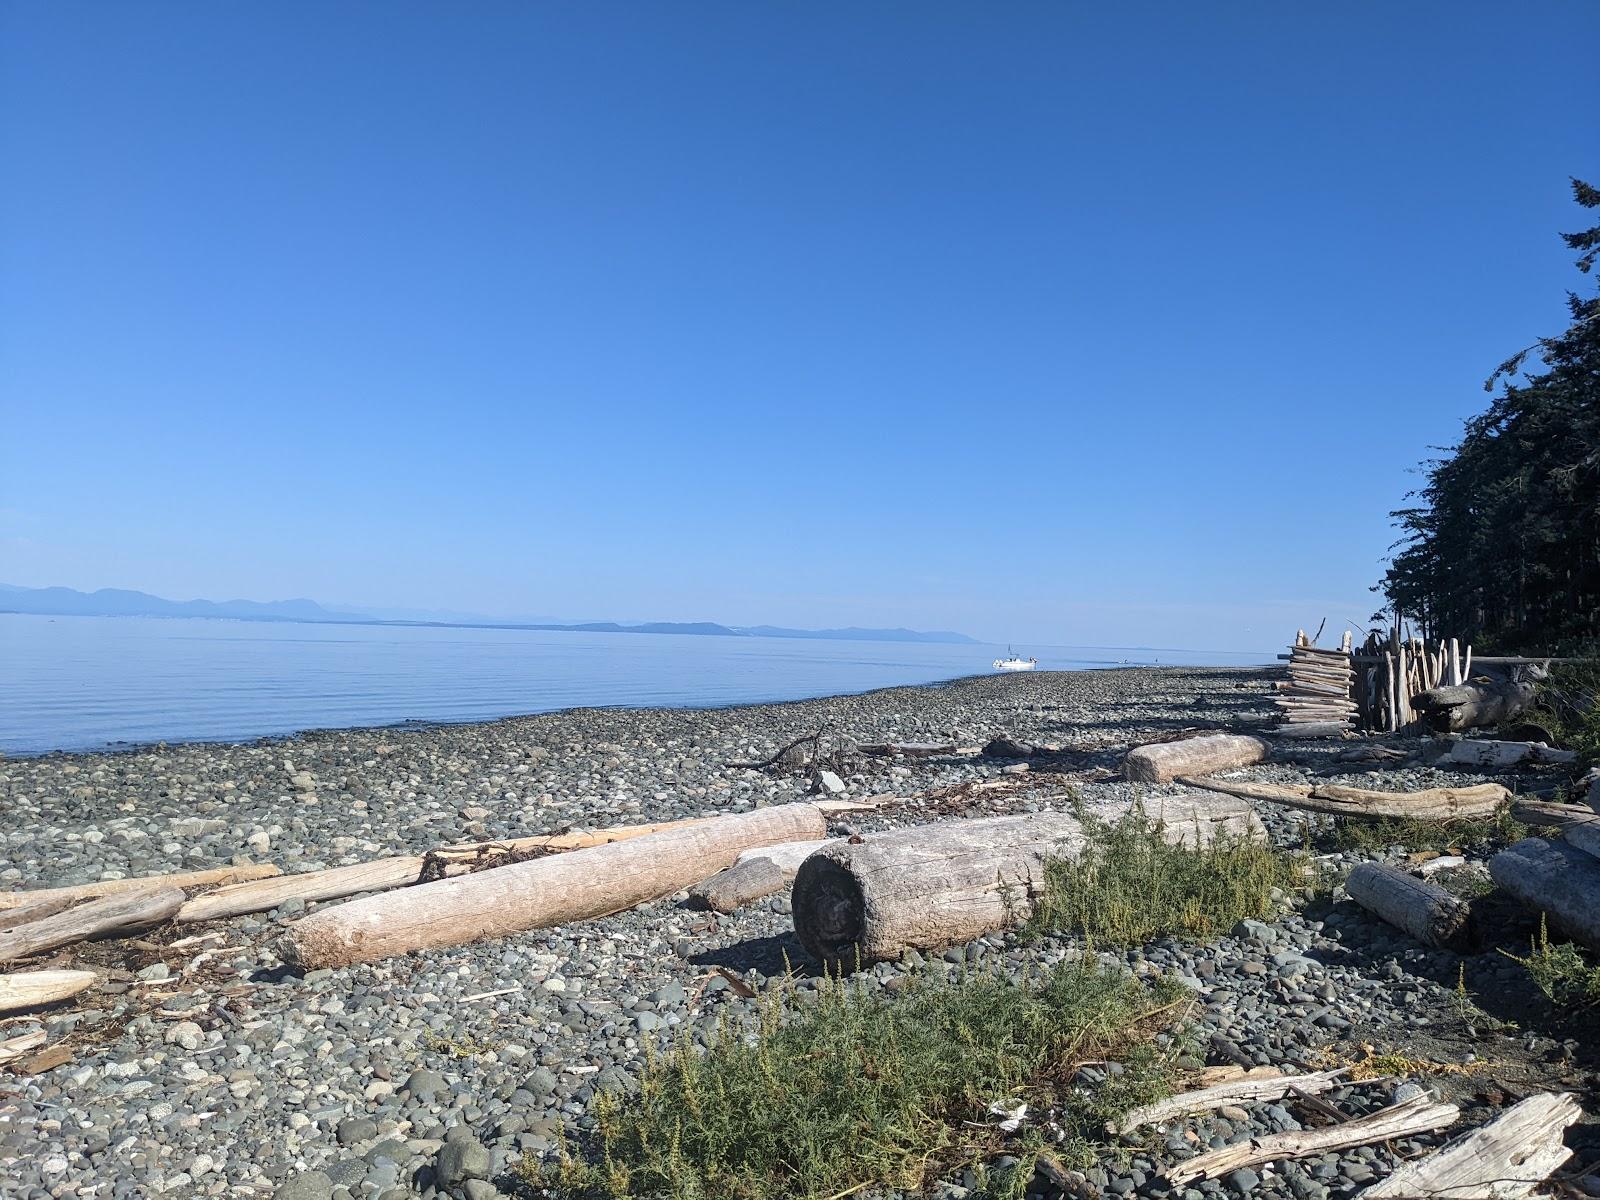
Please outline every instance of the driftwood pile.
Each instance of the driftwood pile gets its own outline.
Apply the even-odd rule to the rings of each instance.
[[[1352,697],[1354,670],[1351,660],[1351,635],[1347,632],[1340,650],[1318,649],[1302,630],[1298,632],[1289,657],[1289,682],[1275,684],[1275,697],[1283,723],[1278,732],[1286,736],[1338,736],[1348,731],[1357,714],[1357,706]]]

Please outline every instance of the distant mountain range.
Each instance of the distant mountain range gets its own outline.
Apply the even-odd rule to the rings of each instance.
[[[99,616],[200,617],[222,619],[382,625],[415,625],[502,628],[581,632],[634,633],[964,644],[977,644],[975,639],[956,632],[858,628],[803,630],[772,626],[732,627],[710,622],[649,622],[630,624],[611,622],[562,623],[479,619],[435,620],[383,617],[359,610],[334,610],[308,599],[263,602],[243,600],[216,601],[204,600],[174,601],[137,591],[107,588],[88,593],[65,587],[29,588],[0,584],[0,612],[42,615]]]

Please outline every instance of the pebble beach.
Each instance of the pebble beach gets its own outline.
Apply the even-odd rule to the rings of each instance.
[[[296,973],[275,952],[283,924],[307,912],[304,902],[139,940],[76,945],[37,965],[92,965],[104,979],[43,1016],[6,1019],[5,1037],[43,1030],[61,1061],[0,1077],[0,1195],[9,1198],[196,1196],[355,1200],[518,1195],[513,1165],[556,1152],[563,1128],[582,1129],[596,1093],[632,1087],[649,1045],[706,1036],[792,967],[796,989],[816,986],[781,893],[729,916],[691,909],[677,895],[596,921],[335,970]],[[244,744],[204,743],[0,760],[0,887],[15,891],[258,861],[294,873],[476,841],[733,812],[808,798],[806,776],[739,768],[818,728],[861,742],[940,742],[975,748],[1002,734],[1046,750],[1020,762],[970,753],[911,759],[854,756],[840,794],[878,807],[838,818],[835,833],[862,832],[925,821],[1157,798],[1164,788],[1124,783],[1117,770],[1129,746],[1194,730],[1262,731],[1272,723],[1271,670],[1168,668],[984,676],[935,686],[730,709],[578,710],[478,724],[328,731]],[[1354,1117],[1426,1086],[1461,1104],[1467,1126],[1533,1089],[1595,1090],[1591,1051],[1542,1015],[1523,968],[1493,945],[1471,956],[1420,947],[1332,890],[1291,897],[1273,919],[1247,922],[1207,946],[1168,941],[1111,953],[1057,935],[1026,943],[1009,933],[871,968],[866,985],[895,991],[914,973],[952,974],[978,964],[1020,974],[1029,962],[1095,953],[1140,975],[1174,975],[1196,994],[1189,1032],[1198,1060],[1314,1068],[1386,1052],[1453,1069],[1338,1089],[1325,1097]],[[1212,1146],[1299,1126],[1294,1110],[1275,1102],[1233,1108],[1142,1139],[1081,1176],[1082,1194],[1311,1200],[1350,1196],[1446,1136],[1393,1141],[1174,1189],[1161,1167]],[[1334,742],[1307,744],[1239,775],[1259,782],[1325,779],[1390,790],[1482,782],[1485,776],[1340,762]],[[1340,846],[1327,819],[1263,804],[1257,810],[1274,841],[1305,850],[1330,874],[1368,858],[1404,859],[1407,849]],[[1526,947],[1529,925],[1509,916],[1501,945]],[[978,1180],[956,1176],[939,1185],[948,1200],[970,1195]],[[960,785],[999,779],[1007,785],[975,792]]]

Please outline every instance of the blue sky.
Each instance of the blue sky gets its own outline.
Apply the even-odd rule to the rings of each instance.
[[[1563,290],[1579,280],[1555,234],[1581,224],[1566,178],[1600,176],[1598,5],[953,4],[50,4],[5,5],[0,35],[0,581],[204,596],[422,606],[507,614],[954,628],[1001,641],[1261,649],[1284,643],[1300,625],[1365,618],[1410,468],[1487,401],[1480,383],[1506,354],[1561,326]]]

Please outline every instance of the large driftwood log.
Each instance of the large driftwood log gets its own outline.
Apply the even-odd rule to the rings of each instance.
[[[200,887],[273,877],[280,874],[280,868],[271,864],[246,865],[204,869],[165,875],[106,881],[56,888],[0,893],[0,909],[11,909],[42,901],[64,899],[70,903],[80,900],[151,890]]]
[[[1516,820],[1535,827],[1560,829],[1564,832],[1573,826],[1600,823],[1600,814],[1588,807],[1540,800],[1524,796],[1513,797],[1510,809],[1511,816]]]
[[[1594,948],[1600,948],[1600,861],[1571,845],[1530,836],[1516,842],[1490,859],[1490,872],[1495,882],[1522,903],[1546,913],[1557,930]]]
[[[1236,1170],[1272,1161],[1297,1159],[1400,1137],[1406,1137],[1447,1127],[1459,1119],[1459,1109],[1454,1104],[1438,1103],[1424,1096],[1379,1110],[1359,1119],[1314,1130],[1299,1130],[1254,1138],[1195,1156],[1167,1170],[1167,1179],[1177,1187],[1199,1180],[1218,1177]]]
[[[85,940],[144,929],[170,919],[183,903],[184,893],[176,887],[154,890],[145,889],[101,898],[21,926],[0,936],[0,961],[11,961]]]
[[[1465,949],[1472,942],[1470,905],[1438,886],[1385,864],[1367,861],[1353,869],[1344,884],[1348,894],[1359,905],[1425,944],[1457,950]]]
[[[1563,1144],[1564,1129],[1582,1118],[1582,1109],[1571,1092],[1533,1095],[1511,1107],[1487,1124],[1426,1157],[1400,1166],[1393,1174],[1360,1194],[1363,1200],[1449,1200],[1465,1197],[1511,1200],[1532,1195],[1573,1153]]]
[[[1483,670],[1466,684],[1433,688],[1413,696],[1412,704],[1430,728],[1438,732],[1453,732],[1502,724],[1530,708],[1536,697],[1538,684],[1547,673],[1538,665]]]
[[[95,972],[83,970],[40,970],[0,976],[0,1013],[27,1011],[67,999],[91,986],[96,980]]]
[[[1510,792],[1499,784],[1485,784],[1462,788],[1440,788],[1409,792],[1385,792],[1334,785],[1277,785],[1196,778],[1182,778],[1187,785],[1254,800],[1262,800],[1309,811],[1356,818],[1401,818],[1423,820],[1475,819],[1492,816],[1510,797]]]
[[[690,889],[691,901],[717,912],[728,913],[787,887],[793,880],[805,858],[832,842],[823,840],[779,844],[741,853],[733,865]]]
[[[1169,782],[1181,776],[1198,776],[1261,762],[1269,753],[1268,743],[1247,735],[1218,734],[1135,747],[1124,759],[1124,773],[1130,781],[1156,783]]]
[[[1342,1068],[1308,1074],[1296,1075],[1275,1074],[1267,1077],[1247,1078],[1183,1093],[1129,1111],[1121,1120],[1107,1125],[1111,1132],[1124,1136],[1144,1125],[1155,1125],[1192,1113],[1211,1111],[1230,1105],[1279,1099],[1296,1091],[1312,1096],[1341,1085],[1348,1068]]]
[[[938,949],[1023,922],[1030,917],[1044,886],[1046,859],[1073,857],[1084,841],[1080,820],[1071,814],[1046,813],[946,822],[864,835],[859,842],[834,844],[806,858],[796,877],[791,897],[796,933],[809,952],[834,969],[898,958],[908,949]],[[1206,843],[1223,830],[1238,837],[1258,834],[1262,826],[1247,806],[1192,794],[1152,798],[1146,814],[1162,822],[1164,835],[1174,844]],[[1090,814],[1109,821],[1127,810],[1125,806],[1105,806]]]
[[[693,825],[370,896],[321,911],[292,923],[282,943],[283,956],[306,970],[374,960],[414,950],[448,946],[607,915],[680,890],[732,864],[741,851],[773,843],[820,838],[826,831],[826,818],[818,807],[798,802],[713,818]]]
[[[1450,743],[1431,765],[1438,767],[1459,767],[1475,770],[1498,768],[1528,764],[1535,765],[1564,764],[1574,762],[1578,756],[1572,751],[1555,749],[1538,742],[1504,741],[1469,739],[1461,739]]]

